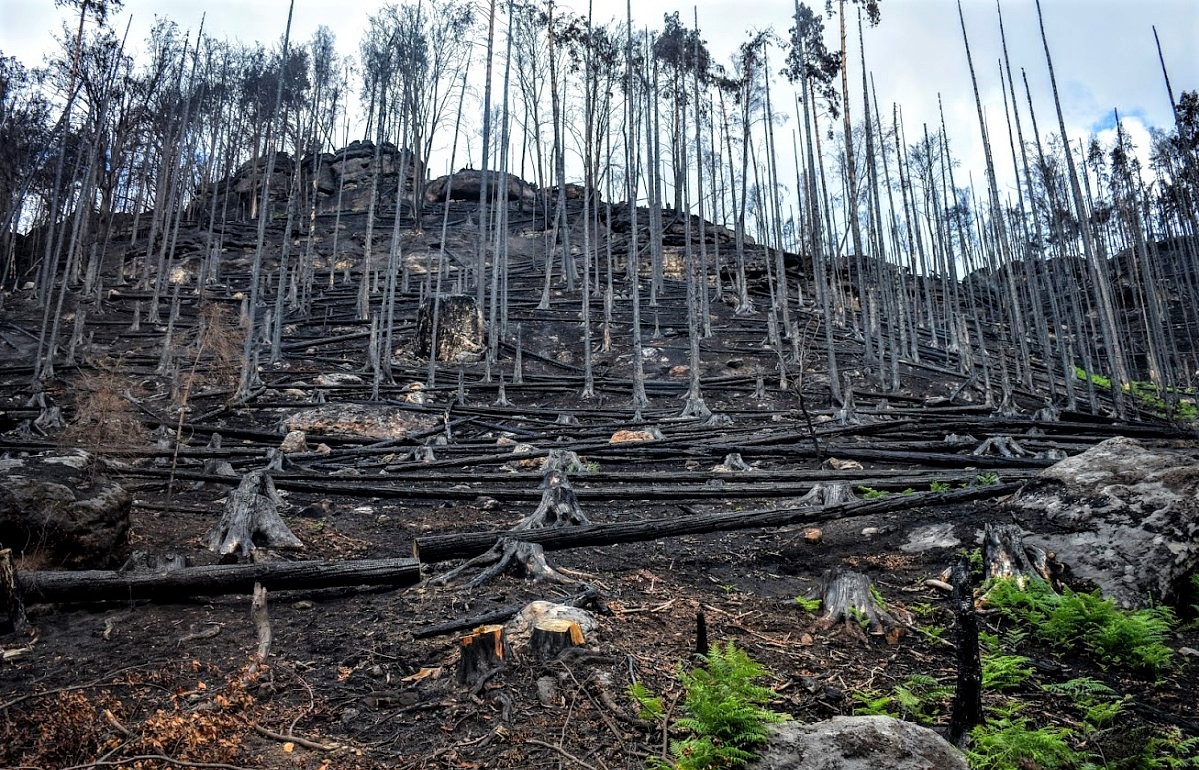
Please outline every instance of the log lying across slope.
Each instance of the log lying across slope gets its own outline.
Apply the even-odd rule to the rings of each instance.
[[[415,559],[391,558],[334,562],[322,560],[186,567],[164,572],[152,571],[124,573],[104,570],[18,572],[18,582],[26,598],[31,601],[53,602],[152,599],[172,599],[190,596],[236,593],[249,593],[257,581],[272,590],[306,590],[344,586],[375,585],[407,586],[418,582],[420,577],[419,563]]]
[[[424,563],[433,563],[452,559],[473,557],[485,552],[503,537],[542,545],[545,550],[562,550],[580,547],[599,546],[710,532],[770,527],[907,510],[928,505],[947,505],[1002,496],[1019,490],[1021,483],[1011,482],[951,491],[892,495],[882,499],[825,506],[813,506],[753,511],[724,512],[552,529],[533,529],[516,532],[510,530],[432,535],[419,537],[414,540],[414,555]]]

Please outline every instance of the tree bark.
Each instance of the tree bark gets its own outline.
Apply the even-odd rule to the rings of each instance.
[[[336,562],[317,560],[309,561],[187,567],[165,573],[123,572],[107,570],[18,572],[17,583],[30,600],[49,602],[84,602],[114,600],[178,600],[189,596],[249,593],[257,581],[272,590],[309,590],[346,586],[379,585],[405,586],[415,584],[420,578],[419,563],[414,559],[391,558]]]

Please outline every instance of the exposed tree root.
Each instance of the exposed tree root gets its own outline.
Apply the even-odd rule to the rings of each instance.
[[[547,562],[542,545],[505,537],[499,539],[491,549],[430,581],[434,585],[448,585],[469,571],[484,568],[463,586],[469,589],[479,588],[510,569],[537,582],[548,581],[574,586],[579,580],[555,569]],[[566,461],[565,455],[555,456],[552,452],[542,483],[543,496],[536,510],[517,523],[510,531],[516,533],[537,529],[585,525],[591,523],[580,507],[566,474],[556,466]]]

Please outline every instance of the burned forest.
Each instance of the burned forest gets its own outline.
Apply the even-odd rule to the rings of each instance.
[[[575,768],[970,768],[974,770],[1199,768],[1199,85],[1169,67],[1184,56],[1147,24],[1134,38],[1153,55],[1156,81],[1142,84],[1173,116],[1137,141],[1120,114],[1087,137],[1067,125],[1074,86],[1066,4],[942,3],[955,35],[941,44],[969,85],[917,112],[874,85],[872,38],[910,8],[875,0],[795,4],[724,52],[708,41],[702,6],[643,20],[631,4],[409,0],[364,11],[359,41],[299,33],[302,9],[283,3],[252,45],[160,18],[139,41],[117,0],[57,2],[69,21],[43,65],[0,56],[0,767],[22,768]]]

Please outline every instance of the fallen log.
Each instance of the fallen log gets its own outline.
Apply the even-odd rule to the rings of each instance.
[[[335,562],[319,560],[187,567],[165,572],[122,572],[105,570],[67,571],[30,571],[17,573],[17,580],[27,601],[54,602],[76,602],[150,599],[167,600],[199,595],[216,595],[234,593],[249,593],[257,582],[271,590],[307,590],[346,586],[377,585],[405,586],[414,584],[420,580],[419,563],[414,559],[390,558]]]
[[[431,535],[415,538],[413,545],[414,556],[425,563],[475,557],[493,548],[500,539],[539,544],[547,551],[642,541],[720,531],[777,527],[786,525],[901,511],[928,505],[948,505],[1003,496],[1017,491],[1022,484],[1012,482],[937,493],[921,493],[891,496],[877,500],[839,504],[825,507],[811,506],[764,510],[714,513],[602,524],[592,524],[551,529],[509,530]]]

